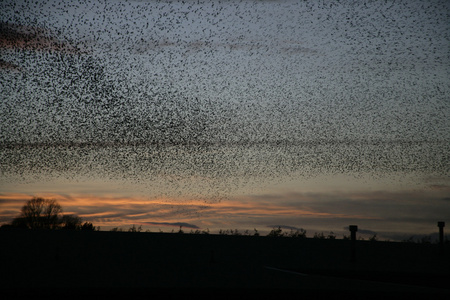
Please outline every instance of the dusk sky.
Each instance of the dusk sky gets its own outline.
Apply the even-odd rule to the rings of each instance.
[[[316,232],[348,234],[346,226],[358,224],[361,234],[378,235],[381,239],[400,240],[410,236],[437,232],[437,221],[450,221],[450,2],[445,0],[357,1],[246,1],[119,1],[23,1],[3,0],[0,7],[0,224],[9,222],[19,214],[21,206],[35,195],[58,200],[66,214],[74,213],[104,230],[135,225],[153,231],[208,229],[215,234],[220,229],[258,230],[263,234],[278,226],[288,229],[303,228],[310,237]]]

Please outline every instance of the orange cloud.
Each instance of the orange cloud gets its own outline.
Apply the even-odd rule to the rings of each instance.
[[[50,31],[43,28],[0,22],[0,48],[7,49],[12,49],[16,48],[28,50],[45,50],[60,51],[68,53],[79,53],[79,50],[67,43],[59,40],[52,35]]]
[[[226,201],[209,206],[206,210],[207,211],[219,214],[245,215],[250,216],[284,216],[299,217],[303,216],[318,217],[349,218],[362,219],[367,219],[368,217],[360,215],[336,214],[296,208],[293,208],[292,205],[280,204],[272,202],[255,202],[257,203],[241,202],[236,200],[234,201]]]
[[[2,59],[0,59],[0,69],[3,69],[13,71],[21,71],[21,67],[13,63],[5,61]]]
[[[115,197],[111,195],[98,196],[84,195],[39,194],[38,196],[57,200],[62,206],[65,214],[77,214],[85,220],[92,222],[97,226],[105,227],[114,226],[127,226],[133,224],[139,225],[160,226],[183,223],[190,224],[190,228],[219,224],[227,225],[225,220],[255,218],[261,219],[268,218],[296,218],[305,217],[328,218],[364,218],[363,216],[328,213],[302,209],[296,209],[291,206],[268,201],[256,202],[251,202],[245,199],[241,200],[228,200],[207,205],[202,201],[188,201],[181,199],[149,199],[142,197]],[[0,198],[3,208],[8,208],[8,213],[0,215],[3,219],[16,217],[22,205],[33,196],[26,194],[2,194]]]
[[[20,49],[34,51],[56,51],[68,54],[78,54],[83,52],[68,43],[58,39],[48,30],[42,28],[30,26],[26,26],[10,23],[0,22],[0,49]],[[0,59],[0,69],[10,71],[20,71],[23,69],[19,65]]]

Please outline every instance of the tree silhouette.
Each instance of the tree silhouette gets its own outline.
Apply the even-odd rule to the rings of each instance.
[[[82,224],[79,228],[79,230],[83,230],[92,231],[96,230],[96,228],[93,224],[89,222],[86,222]],[[100,228],[99,226],[98,228]]]
[[[81,217],[80,217],[76,215],[64,215],[62,218],[61,227],[62,229],[75,230],[79,229],[82,225]]]
[[[16,228],[39,229],[56,229],[79,230],[96,230],[96,227],[92,223],[88,222],[82,223],[82,218],[74,214],[68,215],[62,215],[62,209],[60,205],[56,200],[52,200],[36,197],[35,197],[30,200],[21,208],[21,212],[19,216],[13,220],[10,226]]]
[[[25,204],[21,209],[21,213],[18,218],[14,219],[12,223],[13,226],[32,229],[54,229],[59,227],[62,213],[62,209],[60,205],[54,200],[45,199],[37,197],[34,197]]]

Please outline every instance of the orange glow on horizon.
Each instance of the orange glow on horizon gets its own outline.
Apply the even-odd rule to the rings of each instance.
[[[292,203],[281,204],[274,201],[255,201],[251,202],[246,199],[225,200],[218,202],[206,203],[202,200],[194,201],[190,200],[162,198],[150,199],[143,197],[119,197],[110,195],[96,196],[82,194],[66,195],[48,193],[35,195],[34,196],[57,200],[61,205],[65,214],[77,214],[85,221],[92,222],[95,226],[106,227],[115,227],[137,225],[156,227],[172,227],[179,223],[198,224],[205,227],[220,224],[227,227],[230,220],[243,220],[251,218],[255,219],[292,218],[300,219],[302,217],[328,219],[350,218],[355,219],[377,219],[372,217],[357,215],[336,214],[296,208]],[[32,195],[17,193],[13,194],[0,194],[0,200],[2,204],[2,211],[7,210],[10,212],[0,214],[3,219],[16,217],[20,212],[21,206],[33,197]],[[17,213],[11,214],[14,209]]]

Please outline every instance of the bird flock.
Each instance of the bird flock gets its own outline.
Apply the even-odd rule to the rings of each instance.
[[[450,87],[449,64],[450,26],[448,20],[448,1],[338,1],[258,1],[254,0],[200,1],[94,1],[19,1],[8,0],[0,2],[0,184],[15,181],[90,178],[116,179],[137,183],[156,195],[201,197],[208,200],[221,198],[250,186],[257,187],[294,178],[306,178],[323,174],[344,174],[383,177],[392,174],[413,174],[419,177],[436,176],[448,179],[450,175]]]

